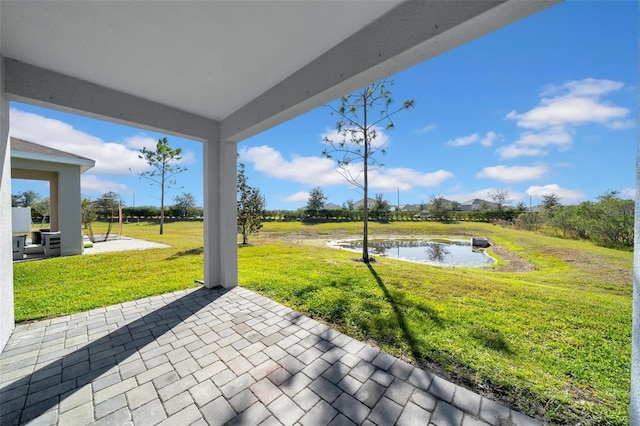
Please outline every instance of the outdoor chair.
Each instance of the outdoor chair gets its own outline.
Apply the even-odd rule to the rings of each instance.
[[[18,236],[12,236],[12,242],[13,260],[22,260],[24,257],[24,252],[26,241],[26,235],[22,235]]]
[[[60,247],[60,232],[42,232],[42,241],[44,249],[44,256],[47,257],[60,256],[61,252]]]

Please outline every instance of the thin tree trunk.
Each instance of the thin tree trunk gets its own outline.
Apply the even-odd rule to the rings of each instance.
[[[363,122],[364,162],[363,169],[364,173],[363,180],[363,191],[364,195],[363,212],[363,250],[362,259],[364,263],[369,264],[370,262],[368,250],[368,167],[369,145],[369,138],[367,124],[367,97],[365,93],[363,97]]]
[[[165,182],[165,167],[164,162],[162,166],[161,185],[161,197],[160,218],[160,227],[159,234],[163,236],[164,220],[164,204]]]

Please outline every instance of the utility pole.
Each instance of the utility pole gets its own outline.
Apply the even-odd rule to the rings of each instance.
[[[400,194],[399,187],[396,187],[397,193],[397,209],[396,220],[399,221],[400,215]]]

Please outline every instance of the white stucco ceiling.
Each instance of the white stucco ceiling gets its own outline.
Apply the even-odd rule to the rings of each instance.
[[[214,119],[221,120],[277,83],[396,5],[400,0],[363,2],[359,1],[246,1],[224,2],[219,1],[123,2],[46,2],[2,1],[2,48],[5,56]]]
[[[202,139],[207,139],[209,120],[220,126],[220,139],[238,141],[336,98],[550,6],[560,0],[338,0],[170,1],[46,1],[0,0],[0,52],[9,62],[5,88],[10,99],[25,101]]]

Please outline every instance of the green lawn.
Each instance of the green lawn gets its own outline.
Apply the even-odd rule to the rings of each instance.
[[[376,345],[416,364],[431,367],[464,385],[554,424],[628,424],[631,337],[632,253],[601,248],[588,243],[560,239],[478,223],[451,224],[402,222],[370,225],[373,236],[478,235],[491,238],[534,267],[530,272],[513,271],[509,262],[501,261],[498,267],[480,270],[440,268],[383,258],[370,266],[350,260],[358,255],[325,247],[324,240],[359,235],[361,223],[316,224],[270,223],[239,252],[239,283],[325,322],[350,335]],[[124,234],[173,245],[166,249],[65,258],[15,264],[16,318],[22,320],[65,314],[192,286],[195,279],[202,278],[202,223],[190,223],[168,223],[165,236],[157,236],[157,224],[125,224]]]

